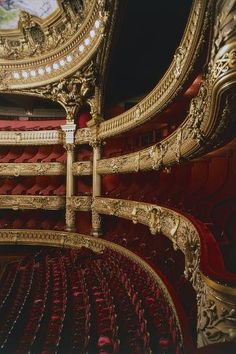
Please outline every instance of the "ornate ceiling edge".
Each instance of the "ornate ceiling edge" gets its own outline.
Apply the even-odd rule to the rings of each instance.
[[[97,162],[97,172],[101,174],[108,173],[136,172],[140,170],[148,170],[152,169],[156,170],[197,157],[218,147],[235,135],[236,99],[235,87],[236,81],[236,33],[233,19],[234,14],[225,2],[221,2],[222,6],[220,14],[216,13],[216,17],[212,44],[212,48],[206,75],[204,80],[196,97],[192,99],[188,116],[175,132],[160,142],[150,147],[131,154],[123,155],[115,158],[103,159]]]
[[[110,21],[110,25],[107,31],[106,32],[106,36],[102,46],[101,47],[98,53],[98,57],[97,61],[99,64],[99,83],[98,81],[96,96],[97,112],[99,116],[102,115],[104,103],[104,99],[105,95],[104,93],[105,89],[105,85],[107,77],[108,68],[109,68],[110,53],[112,45],[112,40],[115,29],[116,22],[119,3],[119,0],[112,0],[114,1],[110,4],[111,8],[110,10],[111,14]]]
[[[0,244],[33,245],[53,246],[60,247],[73,248],[78,249],[84,247],[96,252],[100,253],[108,249],[125,257],[136,264],[152,279],[166,300],[173,314],[175,324],[179,339],[178,343],[182,348],[184,345],[184,334],[182,331],[183,324],[181,319],[178,315],[174,301],[168,289],[158,273],[155,272],[151,266],[147,264],[144,260],[132,252],[120,246],[108,241],[91,236],[74,233],[64,232],[60,232],[52,230],[47,231],[37,230],[16,230],[7,229],[3,230],[0,230]]]
[[[141,223],[149,227],[151,235],[158,237],[157,233],[161,232],[172,241],[174,250],[181,250],[185,257],[185,266],[184,275],[191,283],[196,293],[198,312],[198,321],[197,325],[198,341],[198,346],[200,347],[218,342],[236,341],[236,296],[236,289],[226,285],[220,285],[215,281],[206,277],[202,272],[200,268],[201,254],[201,237],[195,225],[185,216],[173,210],[152,204],[116,199],[95,197],[91,209],[99,214],[111,215],[124,218],[131,220],[134,224]]]
[[[85,64],[96,52],[102,40],[106,22],[109,14],[104,10],[105,6],[105,1],[101,0],[97,1],[94,0],[93,10],[81,30],[76,33],[62,48],[57,49],[52,53],[26,61],[26,60],[15,62],[0,63],[1,77],[1,85],[0,89],[3,91],[41,86],[57,81],[73,73]]]
[[[25,209],[27,210],[32,209],[55,210],[59,210],[65,208],[65,197],[61,196],[40,196],[18,195],[0,195],[0,209],[7,209],[18,210]]]
[[[74,176],[87,175],[91,175],[92,173],[92,162],[90,161],[83,161],[79,162],[74,162],[72,166],[72,171]],[[1,163],[0,165],[0,170],[1,168]]]
[[[63,144],[64,142],[64,135],[62,131],[60,130],[41,130],[39,131],[0,131],[0,145],[42,145]]]
[[[189,18],[184,34],[179,47],[177,49],[172,62],[169,68],[161,80],[157,85],[143,100],[126,112],[116,117],[101,123],[99,129],[98,135],[101,140],[124,132],[134,128],[144,123],[152,118],[157,113],[159,113],[179,94],[188,78],[197,60],[203,45],[206,29],[209,24],[210,10],[212,2],[195,0]]]
[[[66,168],[65,164],[57,162],[51,162],[49,163],[0,163],[0,176],[12,176],[16,177],[21,176],[27,176],[48,175],[52,176],[59,175],[65,175],[66,173]]]

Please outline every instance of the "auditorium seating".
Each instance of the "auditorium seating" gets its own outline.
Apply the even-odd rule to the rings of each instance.
[[[101,255],[85,249],[78,250],[69,250],[55,249],[48,247],[30,247],[24,254],[21,250],[21,261],[16,268],[6,267],[3,276],[6,282],[11,272],[11,290],[8,286],[9,294],[0,311],[1,315],[0,334],[1,352],[21,354],[29,352],[38,353],[80,353],[99,354],[106,353],[115,354],[160,353],[179,354],[183,352],[178,343],[179,334],[175,324],[175,320],[167,304],[162,292],[149,276],[139,266],[120,254],[110,250],[105,250]],[[11,249],[11,255],[20,251],[18,246]]]

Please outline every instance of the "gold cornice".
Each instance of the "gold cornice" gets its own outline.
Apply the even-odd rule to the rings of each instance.
[[[46,145],[59,144],[63,144],[64,140],[63,132],[60,130],[41,130],[39,131],[0,131],[0,145]]]
[[[144,123],[150,119],[156,114],[159,113],[179,94],[188,78],[199,55],[204,39],[206,29],[209,23],[210,11],[212,1],[209,2],[200,0],[195,0],[189,18],[183,37],[172,62],[169,68],[161,80],[157,85],[144,99],[131,109],[120,115],[100,124],[98,136],[101,140],[124,132],[134,128]]]
[[[29,209],[33,209],[54,210],[59,210],[65,208],[65,197],[59,196],[38,196],[18,195],[0,195],[0,209],[10,209],[15,210],[24,209],[28,210]]]
[[[52,176],[55,175],[65,175],[66,173],[66,169],[65,164],[56,162],[53,162],[49,163],[0,163],[0,176],[27,176],[48,175]]]
[[[171,309],[174,319],[177,332],[178,332],[179,338],[178,344],[182,347],[184,346],[184,335],[182,331],[182,322],[178,315],[175,304],[169,291],[160,276],[155,272],[151,266],[147,264],[144,260],[132,252],[120,246],[106,240],[97,238],[90,236],[75,233],[63,232],[59,232],[52,230],[48,231],[34,230],[6,230],[0,230],[0,244],[12,244],[23,245],[27,244],[32,245],[40,245],[73,248],[77,249],[83,247],[93,250],[95,252],[102,252],[106,249],[110,250],[116,253],[120,254],[136,264],[152,279],[154,283],[161,292]]]

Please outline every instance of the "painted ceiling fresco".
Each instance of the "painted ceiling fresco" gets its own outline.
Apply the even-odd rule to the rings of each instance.
[[[44,19],[57,9],[58,5],[57,0],[32,0],[34,1],[26,0],[0,0],[0,29],[14,29],[18,27],[18,24],[20,11],[26,11],[33,15],[40,17]]]

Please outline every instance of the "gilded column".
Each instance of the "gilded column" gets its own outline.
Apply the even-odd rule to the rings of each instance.
[[[93,148],[93,201],[97,196],[101,196],[101,177],[97,172],[97,162],[101,157],[101,141],[96,140],[91,143],[91,144]],[[94,209],[92,205],[92,228],[91,233],[93,236],[98,237],[103,234],[102,233],[101,222],[101,217]]]
[[[73,124],[70,123],[62,126],[61,127],[64,132],[65,136],[65,141],[64,146],[67,152],[66,169],[66,211],[65,215],[66,223],[66,230],[69,231],[74,231],[75,229],[75,211],[73,210],[72,203],[72,197],[74,194],[74,183],[73,172],[72,168],[74,159],[74,133],[77,125]]]

